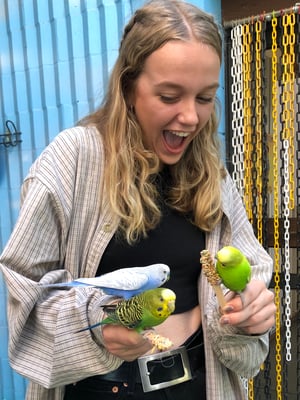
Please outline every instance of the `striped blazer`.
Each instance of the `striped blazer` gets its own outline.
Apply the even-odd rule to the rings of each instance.
[[[103,345],[101,329],[76,335],[71,333],[87,325],[87,318],[92,325],[104,317],[100,306],[108,299],[99,289],[89,288],[78,290],[74,288],[68,291],[47,291],[40,284],[60,282],[81,276],[94,277],[101,257],[115,230],[104,186],[103,171],[105,166],[103,146],[99,132],[93,127],[75,127],[61,132],[47,147],[32,166],[23,184],[21,194],[21,208],[18,220],[0,258],[0,264],[8,289],[9,353],[10,362],[13,369],[29,379],[27,400],[62,400],[65,385],[96,374],[104,374],[119,367],[122,361],[108,352]],[[268,334],[257,336],[247,336],[228,326],[220,326],[218,306],[212,289],[202,275],[199,280],[199,300],[202,311],[206,358],[207,400],[240,400],[245,398],[241,377],[250,378],[257,373],[268,352]],[[222,185],[224,219],[211,233],[206,235],[206,246],[213,255],[222,246],[230,244],[241,249],[252,264],[253,278],[269,282],[272,270],[272,260],[256,240],[251,226],[247,219],[243,204],[233,182],[228,174]]]

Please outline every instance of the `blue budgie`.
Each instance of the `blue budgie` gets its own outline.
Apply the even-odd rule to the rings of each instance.
[[[165,264],[152,264],[152,265],[141,267],[136,267],[122,268],[100,276],[92,278],[79,278],[69,282],[56,283],[42,285],[47,288],[68,288],[77,286],[77,287],[81,286],[85,287],[89,286],[98,288],[103,290],[106,294],[121,297],[125,299],[129,299],[134,296],[147,290],[156,288],[161,286],[170,278],[170,268]]]

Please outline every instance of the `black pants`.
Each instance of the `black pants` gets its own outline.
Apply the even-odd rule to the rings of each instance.
[[[105,376],[94,376],[78,382],[74,385],[67,385],[64,400],[121,400],[125,399],[132,400],[206,400],[205,379],[205,368],[202,329],[201,329],[185,342],[186,349],[193,348],[193,356],[192,363],[193,367],[192,372],[192,379],[182,383],[162,389],[156,390],[150,392],[144,393],[141,383],[136,383],[135,377],[138,372],[137,362],[123,364],[119,369],[129,369],[128,379],[115,381],[102,379]]]

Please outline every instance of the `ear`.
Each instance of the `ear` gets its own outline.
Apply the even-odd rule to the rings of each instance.
[[[126,102],[128,110],[132,110],[130,109],[134,108],[135,101],[134,100],[134,95],[132,94],[130,94],[126,96]]]
[[[133,115],[135,113],[135,109],[133,104],[131,104],[132,105],[129,105],[128,109]]]
[[[133,94],[129,94],[126,99],[127,109],[130,113],[134,114],[135,112],[135,101],[134,96]]]
[[[125,94],[125,98],[128,110],[130,110],[134,109],[135,103],[135,85],[134,83],[127,88],[127,93]]]

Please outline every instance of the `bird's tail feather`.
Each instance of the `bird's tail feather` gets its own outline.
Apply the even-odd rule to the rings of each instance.
[[[77,333],[82,332],[87,330],[91,330],[103,324],[102,322],[98,322],[98,323],[91,325],[88,326],[77,331],[74,332]]]
[[[69,288],[79,286],[86,286],[86,285],[80,282],[76,281],[73,281],[69,282],[63,282],[48,284],[42,284],[41,286],[45,288]]]

